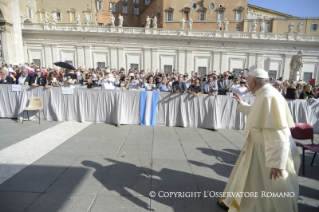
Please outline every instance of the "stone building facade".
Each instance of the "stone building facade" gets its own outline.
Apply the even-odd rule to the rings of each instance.
[[[32,62],[45,67],[54,67],[53,63],[59,61],[69,62],[76,66],[122,68],[128,69],[133,67],[138,69],[171,71],[175,69],[182,73],[198,72],[202,75],[222,71],[233,71],[237,73],[243,69],[265,68],[271,76],[289,78],[289,64],[293,55],[302,49],[304,65],[300,75],[302,79],[315,78],[319,82],[319,39],[318,32],[313,25],[317,23],[317,19],[301,19],[262,8],[254,8],[247,4],[247,0],[239,1],[217,1],[213,2],[205,1],[194,2],[185,0],[179,2],[158,0],[149,1],[145,0],[110,1],[106,0],[72,0],[68,1],[30,0],[0,0],[1,54],[0,61],[6,61],[11,63]],[[146,28],[146,16],[157,17],[157,27]],[[54,12],[59,13],[57,23],[53,25],[51,16]],[[123,27],[118,27],[118,17],[120,13],[124,18]],[[116,16],[115,27],[110,26],[110,15]],[[220,29],[216,28],[220,14],[224,14]],[[182,17],[185,21],[185,28],[180,30]],[[189,20],[193,20],[192,31],[187,24]],[[224,23],[226,18],[229,23],[227,32]],[[302,21],[303,26],[298,32],[298,26]],[[80,13],[80,23],[75,19]],[[199,20],[205,11],[204,20]],[[46,13],[50,16],[46,24]],[[16,15],[15,11],[21,11],[20,15]],[[127,9],[125,15],[123,11],[126,5]],[[139,7],[138,14],[135,8]],[[89,22],[85,23],[88,16]]]

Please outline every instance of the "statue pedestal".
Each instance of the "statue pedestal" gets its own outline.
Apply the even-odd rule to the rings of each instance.
[[[44,30],[49,30],[50,28],[49,27],[49,23],[45,23],[44,26]]]
[[[220,30],[217,30],[216,33],[216,37],[222,37],[222,34]]]
[[[145,28],[145,34],[150,34],[150,29],[149,28]]]
[[[77,26],[77,31],[82,31],[82,27],[81,26]]]
[[[185,30],[180,30],[180,34],[181,36],[185,36],[186,34]]]
[[[256,39],[257,37],[257,33],[255,32],[251,32],[251,38],[252,38]]]
[[[56,30],[56,24],[52,23],[52,27],[51,28],[52,30]]]
[[[158,32],[157,28],[153,28],[152,30],[152,34],[158,34]]]
[[[294,36],[293,33],[288,33],[287,40],[294,40]]]
[[[263,39],[265,36],[265,32],[260,32],[259,37],[261,39]]]
[[[117,29],[118,34],[119,33],[123,33],[123,31],[124,31],[122,26],[118,26]]]

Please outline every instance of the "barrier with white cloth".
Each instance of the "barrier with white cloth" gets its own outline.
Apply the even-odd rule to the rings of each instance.
[[[52,88],[46,89],[43,87],[21,86],[21,92],[12,92],[12,85],[0,85],[0,117],[5,118],[22,118],[24,108],[27,107],[30,96],[38,96],[43,98],[45,115],[48,120],[57,121],[98,122],[114,124],[141,124],[141,91],[132,91],[91,89],[75,88],[72,95],[62,95],[62,88]],[[159,92],[158,97],[156,121],[156,125],[206,128],[209,129],[244,129],[246,119],[245,115],[236,110],[237,106],[236,100],[229,96],[218,96],[200,95],[198,98],[188,94],[174,94],[163,92]],[[303,122],[311,124],[314,128],[315,133],[319,133],[319,101],[314,99],[308,100],[286,100],[290,109],[295,122]],[[243,100],[251,105],[254,101],[254,97],[244,97]],[[36,113],[30,113],[31,119]],[[152,125],[150,120],[148,125]],[[152,110],[151,107],[146,110]],[[147,105],[153,105],[148,103]]]

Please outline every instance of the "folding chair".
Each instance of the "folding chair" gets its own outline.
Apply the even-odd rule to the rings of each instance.
[[[314,152],[314,155],[312,160],[311,165],[312,166],[315,159],[316,155],[319,151],[319,145],[313,143],[313,139],[314,137],[313,132],[313,128],[311,125],[304,123],[295,123],[295,127],[293,128],[291,128],[291,132],[292,136],[294,139],[305,140],[311,139],[312,144],[308,144],[304,145],[298,142],[296,142],[296,145],[300,147],[302,147],[303,153],[303,175],[305,175],[305,150],[308,150]]]
[[[45,117],[45,116],[43,108],[43,102],[42,97],[31,97],[28,107],[24,109],[23,114],[23,118],[24,116],[24,112],[27,111],[28,119],[29,121],[29,115],[28,111],[36,111],[36,109],[39,113],[39,125],[40,123],[40,118],[41,120],[40,113],[41,112],[43,112],[44,119]],[[23,124],[23,119],[22,122]]]

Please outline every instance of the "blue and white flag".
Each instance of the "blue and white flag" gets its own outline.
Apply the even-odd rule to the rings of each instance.
[[[140,98],[140,124],[143,126],[155,126],[156,124],[157,111],[157,107],[159,96],[159,92],[147,91],[141,91]]]

